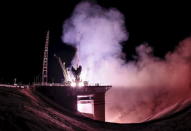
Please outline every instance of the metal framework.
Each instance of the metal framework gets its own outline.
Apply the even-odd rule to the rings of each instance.
[[[68,71],[67,70],[65,64],[65,62],[62,62],[61,58],[59,57],[55,54],[54,53],[54,57],[57,59],[62,70],[63,76],[65,80],[64,79],[65,82],[69,81]]]
[[[44,52],[43,62],[42,75],[42,84],[46,84],[48,81],[48,52],[49,38],[49,32],[48,30],[46,37],[45,45]]]

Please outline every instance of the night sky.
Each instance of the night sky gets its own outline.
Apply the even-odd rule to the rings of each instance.
[[[6,82],[13,83],[13,79],[17,78],[19,82],[23,82],[25,83],[32,82],[36,76],[40,76],[42,65],[42,60],[45,37],[47,30],[50,30],[50,54],[49,52],[50,60],[50,81],[58,81],[54,79],[59,79],[61,74],[56,60],[53,58],[53,54],[55,53],[67,62],[67,66],[74,55],[75,49],[62,43],[61,39],[62,31],[62,27],[65,19],[67,19],[71,14],[74,8],[80,0],[65,0],[65,2],[59,3],[53,2],[55,3],[24,2],[2,3],[1,13],[0,28],[1,35],[0,38],[0,81],[4,83]],[[145,42],[154,48],[154,55],[163,58],[166,52],[173,50],[180,40],[190,36],[191,32],[190,8],[188,8],[189,4],[185,3],[174,3],[133,3],[124,1],[119,2],[119,0],[97,0],[97,3],[106,8],[114,7],[121,11],[125,17],[127,30],[129,33],[129,39],[125,43],[123,51],[127,54],[127,60],[132,60],[135,53],[135,47]]]

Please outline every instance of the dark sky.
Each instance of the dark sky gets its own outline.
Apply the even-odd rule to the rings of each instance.
[[[50,58],[55,53],[61,56],[63,60],[70,61],[74,53],[74,49],[63,44],[61,40],[63,21],[70,16],[75,6],[80,0],[64,0],[64,2],[57,3],[37,2],[24,2],[2,3],[0,13],[1,18],[0,23],[0,30],[1,34],[0,39],[0,58],[1,62],[0,67],[0,81],[9,82],[13,82],[13,78],[18,78],[18,80],[26,83],[33,81],[35,76],[40,75],[42,67],[42,59],[45,37],[47,30],[50,29]],[[178,42],[191,34],[191,25],[189,4],[185,3],[161,3],[135,3],[127,2],[123,0],[102,0],[97,0],[97,3],[107,8],[113,7],[118,9],[125,15],[126,27],[129,33],[129,39],[124,47],[124,53],[125,51],[129,60],[135,53],[135,47],[140,44],[147,42],[154,48],[154,53],[156,56],[163,57],[166,52],[174,49]],[[56,64],[50,64],[50,71],[59,72],[54,68],[58,68]],[[54,58],[50,59],[51,63],[57,62]],[[55,75],[60,75],[60,73],[56,73]],[[51,75],[51,80],[54,78]]]

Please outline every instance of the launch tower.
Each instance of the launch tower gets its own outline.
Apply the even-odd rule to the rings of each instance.
[[[48,52],[49,38],[49,32],[48,30],[46,37],[45,45],[44,52],[43,62],[42,75],[42,84],[47,84],[48,80]]]

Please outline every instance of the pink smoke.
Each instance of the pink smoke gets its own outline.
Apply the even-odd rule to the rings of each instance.
[[[80,63],[83,68],[83,78],[91,83],[112,84],[113,87],[106,93],[106,121],[113,122],[127,123],[128,122],[140,122],[160,117],[170,112],[180,109],[190,101],[191,95],[190,91],[191,89],[191,38],[188,38],[181,42],[173,52],[169,52],[163,60],[152,55],[152,48],[145,44],[138,47],[137,48],[138,61],[134,61],[127,63],[122,59],[122,47],[120,43],[127,40],[128,34],[124,25],[124,16],[116,9],[105,9],[93,3],[87,2],[83,2],[77,5],[71,17],[65,21],[63,31],[63,41],[77,48],[77,54],[73,60],[73,64]]]

